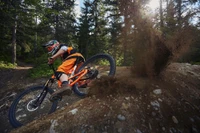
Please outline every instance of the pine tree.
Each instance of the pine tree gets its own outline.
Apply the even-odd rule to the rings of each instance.
[[[80,20],[80,25],[79,30],[80,28],[79,35],[79,48],[85,57],[91,56],[95,54],[100,52],[104,52],[106,44],[107,44],[107,28],[106,30],[107,19],[105,19],[105,9],[102,1],[95,0],[93,1],[87,0],[84,2],[84,6],[82,9],[82,14]]]
[[[118,5],[117,0],[112,1],[108,0],[105,0],[104,3],[104,5],[106,9],[106,18],[108,21],[107,26],[108,24],[108,29],[107,27],[108,33],[108,37],[109,41],[108,45],[106,45],[107,52],[113,56],[117,61],[119,64],[121,60],[120,59],[121,54],[120,49],[120,36],[121,32],[122,18],[120,15],[120,13]]]
[[[79,28],[78,41],[79,51],[86,57],[84,58],[88,58],[90,56],[89,53],[91,45],[91,35],[93,23],[92,21],[93,21],[92,17],[91,6],[92,2],[91,4],[90,0],[86,0],[85,2],[84,0],[84,7],[81,9],[82,13],[79,20],[80,21]]]
[[[46,30],[48,31],[47,33],[46,31],[46,36],[48,36],[45,40],[48,38],[51,39],[55,39],[61,42],[63,42],[67,43],[71,45],[73,44],[73,40],[76,32],[75,25],[76,20],[75,19],[75,14],[73,9],[74,9],[75,4],[75,0],[61,0],[53,1],[55,0],[50,0],[45,3],[44,12],[43,12],[44,14],[41,19],[41,22],[39,26],[41,28],[43,27],[45,30],[42,30],[42,33],[44,36]]]

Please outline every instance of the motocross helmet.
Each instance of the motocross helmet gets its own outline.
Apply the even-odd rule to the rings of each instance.
[[[49,42],[43,45],[43,47],[47,48],[48,53],[54,55],[59,49],[59,42],[56,40],[50,40]]]

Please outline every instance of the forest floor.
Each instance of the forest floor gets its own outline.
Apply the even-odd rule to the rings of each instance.
[[[69,104],[50,115],[45,116],[26,125],[17,129],[15,129],[10,125],[7,117],[9,107],[15,96],[22,91],[26,87],[38,84],[42,84],[47,79],[40,79],[34,80],[26,77],[31,66],[22,66],[15,69],[0,70],[0,132],[5,133],[9,132],[16,133],[63,133],[162,133],[200,133],[200,65],[192,65],[185,63],[171,63],[160,75],[159,77],[153,78],[140,78],[132,75],[130,67],[117,67],[116,76],[112,79],[104,79],[104,81],[99,81],[95,87],[96,91],[92,92],[92,95],[83,99],[78,98],[75,95],[69,96],[70,100]],[[98,88],[107,90],[99,93]]]

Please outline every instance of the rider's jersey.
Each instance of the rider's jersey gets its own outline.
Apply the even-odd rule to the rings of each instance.
[[[60,45],[60,49],[61,49],[65,51],[65,53],[61,55],[62,60],[68,59],[66,58],[73,54],[77,53],[76,49],[75,49],[72,47],[70,47],[64,44],[62,44]]]

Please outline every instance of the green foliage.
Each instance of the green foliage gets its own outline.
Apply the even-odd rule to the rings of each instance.
[[[75,17],[73,9],[74,5],[74,1],[58,0],[56,2],[52,1],[42,1],[38,0],[26,1],[28,0],[22,1],[17,0],[15,1],[0,1],[0,16],[3,21],[0,22],[0,40],[1,44],[0,49],[0,55],[5,55],[2,60],[6,61],[11,62],[12,52],[13,52],[12,47],[8,46],[8,44],[12,44],[11,40],[16,36],[17,51],[17,59],[23,60],[27,60],[27,58],[35,58],[40,56],[44,53],[40,53],[40,47],[38,50],[38,46],[52,39],[56,39],[64,43],[72,43],[69,45],[73,45],[75,36]],[[17,29],[16,34],[13,34],[13,26],[16,21],[17,22]],[[14,20],[13,18],[17,18],[17,21]]]
[[[18,65],[17,64],[7,63],[9,62],[0,61],[0,69],[7,69],[14,68]]]
[[[95,1],[86,0],[84,3],[85,7],[82,8],[82,14],[79,20],[80,22],[78,36],[78,43],[80,52],[87,58],[97,53],[102,52],[106,49],[106,47],[108,44],[109,39],[107,35],[107,30],[106,25],[108,24],[108,20],[109,19],[105,18],[106,12],[105,6],[103,2],[102,1],[94,0]]]
[[[32,78],[46,77],[52,75],[52,69],[51,71],[47,64],[41,64],[39,65],[36,67],[35,67],[29,71],[29,76]]]
[[[141,58],[143,53],[149,52],[154,45],[154,36],[162,36],[167,43],[171,41],[174,47],[180,45],[175,42],[181,42],[180,44],[188,43],[188,40],[193,40],[187,38],[187,30],[185,33],[185,40],[179,36],[175,37],[175,33],[179,33],[191,25],[191,21],[194,16],[199,16],[199,9],[196,4],[196,9],[192,10],[189,10],[191,3],[196,2],[196,0],[182,1],[162,1],[163,6],[161,10],[157,10],[155,14],[149,14],[146,5],[149,0],[134,1],[120,0],[105,0],[101,1],[97,0],[84,0],[84,6],[82,9],[82,14],[77,24],[74,11],[75,1],[73,0],[64,0],[48,1],[34,0],[30,1],[26,0],[22,1],[19,0],[11,1],[4,0],[0,2],[0,16],[3,21],[0,21],[0,60],[7,62],[11,62],[12,58],[13,49],[11,40],[16,36],[16,40],[17,47],[16,51],[18,60],[30,63],[35,64],[38,72],[34,71],[40,75],[45,75],[46,71],[45,62],[48,57],[44,55],[44,51],[40,45],[52,39],[56,39],[62,43],[66,43],[72,46],[77,47],[82,54],[87,58],[99,52],[103,52],[111,54],[115,59],[118,65],[130,65],[137,60]],[[191,62],[199,62],[199,48],[180,59],[182,60]],[[198,45],[200,41],[199,31],[198,27],[200,26],[199,20],[197,19],[196,26],[194,26],[192,30],[196,31],[196,34],[192,34],[192,36],[197,36],[194,44]],[[16,35],[13,32],[13,26],[17,21],[17,28]],[[41,69],[45,66],[45,70]]]
[[[180,62],[188,62],[192,64],[198,64],[200,61],[200,48],[193,46],[191,47],[190,47],[188,51],[183,54],[178,60]]]
[[[41,34],[49,37],[49,39],[53,39],[53,38],[59,41],[60,42],[68,43],[68,44],[73,42],[75,31],[75,24],[76,20],[75,19],[75,15],[73,11],[74,1],[59,0],[55,1],[50,1],[46,3],[48,5],[44,7],[43,10],[41,17],[40,16],[41,21],[38,27],[42,32],[39,33],[40,36]]]
[[[44,61],[44,56],[39,59],[38,60],[39,62],[43,62],[44,63],[39,63],[29,71],[29,76],[32,78],[47,77],[51,77],[49,76],[53,75],[53,71],[49,66],[46,61],[46,64]],[[61,64],[61,61],[60,60],[56,60],[53,65],[54,65],[55,69]],[[47,57],[46,60],[47,62]]]
[[[191,64],[196,65],[200,65],[200,62],[190,62]]]

